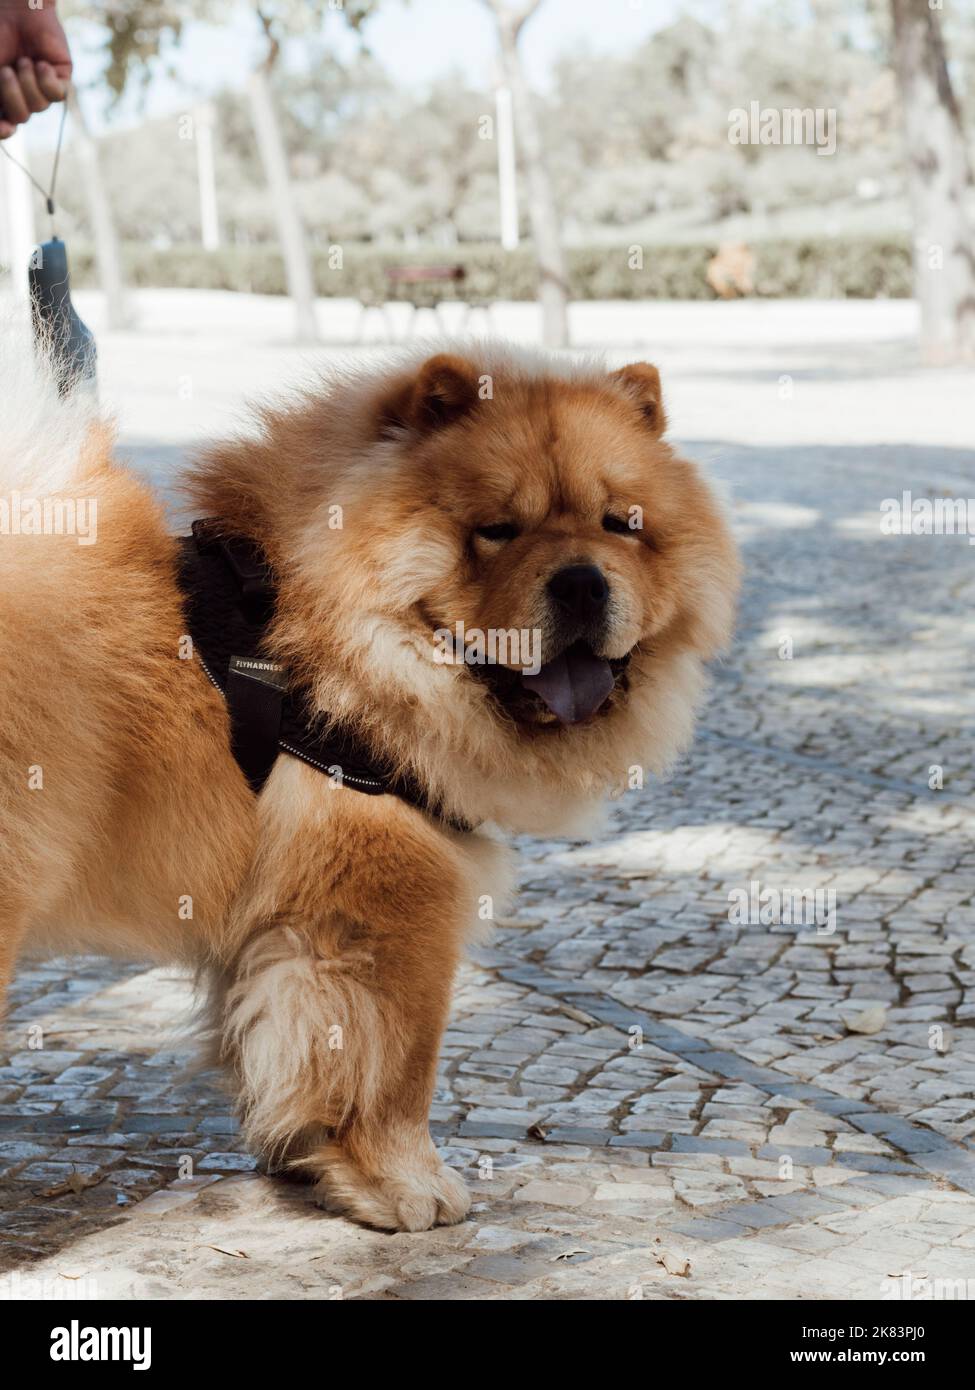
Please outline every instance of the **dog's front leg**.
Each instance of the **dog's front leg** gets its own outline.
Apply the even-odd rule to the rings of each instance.
[[[429,1136],[428,1119],[438,1057],[465,922],[459,903],[464,893],[445,837],[416,822],[415,811],[364,805],[367,822],[344,852],[335,841],[314,879],[305,865],[285,911],[250,940],[240,955],[224,1008],[225,1048],[242,1084],[242,1106],[248,1138],[271,1160],[298,1161],[317,1179],[322,1201],[369,1224],[389,1230],[418,1230],[462,1220],[470,1203],[463,1181],[441,1162]]]

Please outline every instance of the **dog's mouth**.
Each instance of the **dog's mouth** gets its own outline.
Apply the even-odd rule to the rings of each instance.
[[[626,688],[626,670],[631,654],[615,659],[598,656],[587,643],[579,641],[571,645],[531,674],[499,665],[471,666],[472,673],[487,683],[495,697],[509,715],[522,724],[563,727],[586,723],[609,710],[615,693]]]

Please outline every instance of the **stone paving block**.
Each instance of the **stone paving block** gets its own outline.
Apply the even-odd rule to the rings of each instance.
[[[791,1223],[792,1218],[787,1211],[778,1210],[778,1202],[769,1202],[743,1203],[729,1207],[722,1208],[719,1219],[723,1222],[754,1230],[759,1230],[765,1227],[786,1225]]]
[[[34,1158],[42,1156],[48,1151],[43,1145],[24,1139],[7,1139],[0,1142],[0,1170],[7,1171]]]
[[[33,1121],[30,1116],[17,1114],[8,1116],[0,1115],[0,1135],[17,1135],[30,1133],[33,1127]]]
[[[776,1094],[792,1099],[814,1103],[818,1109],[830,1114],[845,1114],[845,1108],[850,1104],[841,1097],[831,1096],[816,1087],[801,1083],[790,1083],[784,1079],[776,1085]]]
[[[590,1129],[579,1127],[558,1127],[545,1132],[545,1142],[592,1145],[600,1147],[610,1144],[615,1137],[610,1130]]]
[[[526,1203],[539,1203],[560,1207],[580,1207],[592,1196],[590,1187],[575,1184],[541,1180],[527,1182],[514,1193],[514,1201]]]
[[[497,1281],[476,1278],[461,1274],[448,1273],[389,1285],[386,1291],[388,1297],[413,1301],[459,1301],[495,1298],[501,1296]]]
[[[499,1226],[481,1225],[470,1241],[469,1249],[507,1252],[526,1244],[531,1238],[527,1233],[514,1228]]]
[[[676,1199],[669,1186],[644,1183],[614,1182],[612,1183],[601,1183],[597,1186],[592,1198],[593,1202],[646,1204],[655,1207],[671,1203]]]
[[[776,1196],[770,1199],[776,1209],[787,1214],[795,1220],[806,1221],[841,1210],[844,1204],[835,1202],[831,1197],[825,1197],[817,1193],[796,1193],[783,1196]]]
[[[201,1134],[231,1135],[239,1133],[241,1127],[239,1119],[232,1115],[211,1115],[202,1119],[197,1127],[197,1132]]]
[[[644,1132],[636,1131],[612,1136],[608,1141],[610,1147],[631,1147],[650,1150],[656,1150],[662,1147],[667,1137],[662,1131]]]
[[[75,1161],[55,1161],[47,1160],[32,1162],[26,1167],[20,1169],[15,1178],[17,1182],[37,1185],[46,1184],[53,1187],[69,1181],[75,1175],[80,1178],[92,1178],[99,1175],[100,1167],[98,1163]]]
[[[834,1154],[834,1163],[850,1167],[864,1172],[879,1173],[903,1173],[910,1174],[916,1171],[912,1165],[896,1159],[874,1154],[845,1152]]]
[[[116,1068],[85,1065],[70,1065],[57,1075],[58,1084],[67,1085],[74,1084],[89,1089],[104,1083],[111,1079],[116,1073]]]
[[[151,1134],[178,1134],[189,1135],[194,1133],[200,1121],[198,1117],[192,1117],[184,1115],[156,1114],[128,1114],[124,1120],[124,1132]]]
[[[59,1135],[84,1134],[109,1131],[116,1123],[115,1111],[98,1114],[77,1115],[73,1114],[52,1114],[35,1117],[30,1123],[30,1131],[38,1134]]]
[[[474,1138],[482,1136],[496,1138],[518,1139],[526,1136],[529,1126],[522,1124],[498,1124],[484,1123],[472,1120],[466,1120],[457,1127],[457,1134],[461,1137],[467,1137]]]
[[[517,1285],[542,1276],[551,1272],[551,1257],[530,1259],[519,1256],[508,1256],[491,1254],[478,1256],[465,1266],[465,1276],[495,1282],[504,1286]],[[582,1253],[572,1259],[591,1259],[587,1253]]]
[[[221,1152],[207,1154],[197,1165],[201,1171],[225,1171],[242,1172],[253,1171],[257,1166],[257,1161],[255,1157],[246,1153]]]
[[[711,1138],[692,1135],[674,1134],[671,1149],[675,1153],[710,1153],[728,1156],[745,1156],[751,1154],[751,1147],[742,1141],[729,1138]]]
[[[722,1216],[711,1217],[687,1218],[676,1220],[664,1219],[663,1224],[667,1230],[675,1234],[688,1236],[709,1243],[742,1238],[742,1225],[722,1219]]]
[[[879,1133],[892,1144],[908,1154],[951,1152],[951,1146],[940,1136],[931,1131],[896,1120],[891,1120]]]
[[[829,1163],[832,1159],[831,1151],[820,1147],[813,1147],[798,1145],[778,1145],[766,1144],[757,1150],[758,1157],[777,1161],[784,1157],[788,1157],[795,1163],[806,1165],[816,1165]]]

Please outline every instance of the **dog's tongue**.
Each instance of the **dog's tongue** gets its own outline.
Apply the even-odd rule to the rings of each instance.
[[[579,723],[592,717],[604,702],[614,687],[614,678],[608,662],[598,657],[583,643],[577,643],[546,664],[534,675],[524,674],[522,679],[525,686],[539,695],[553,714],[564,724]]]

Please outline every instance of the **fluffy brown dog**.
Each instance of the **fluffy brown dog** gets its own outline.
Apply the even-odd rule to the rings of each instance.
[[[222,1054],[237,1076],[248,1139],[270,1159],[304,1162],[329,1202],[380,1228],[415,1230],[462,1219],[469,1201],[462,1181],[437,1158],[426,1122],[455,967],[485,893],[499,905],[506,875],[497,830],[559,832],[632,780],[633,767],[659,774],[688,740],[706,662],[730,637],[739,566],[721,511],[695,467],[662,442],[665,420],[656,369],[641,363],[616,371],[479,345],[468,352],[338,372],[281,409],[261,411],[258,435],[214,449],[197,464],[189,484],[200,511],[261,545],[276,574],[280,597],[268,649],[313,690],[315,706],[425,788],[431,804],[479,829],[467,832],[394,796],[365,796],[282,753],[260,798],[253,796],[229,751],[226,707],[182,642],[186,624],[175,579],[175,543],[146,487],[111,461],[111,438],[80,398],[61,399],[25,368],[0,411],[0,657],[0,993],[20,950],[99,950],[187,962],[211,980]],[[18,534],[57,527],[25,524],[24,498],[97,500],[97,535]],[[471,662],[470,655],[499,634],[510,640],[494,663]]]

